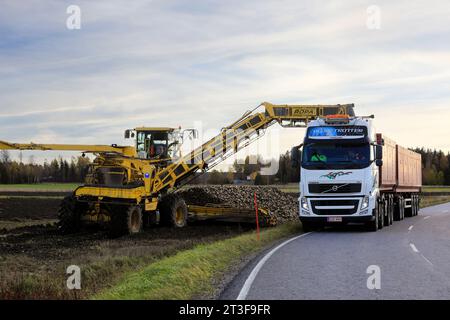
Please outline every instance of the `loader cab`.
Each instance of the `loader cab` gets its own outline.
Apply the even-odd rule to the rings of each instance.
[[[152,159],[156,160],[161,159],[166,159],[171,157],[170,153],[172,145],[177,142],[174,140],[175,136],[174,134],[175,128],[163,128],[141,127],[128,132],[128,137],[131,138],[133,133],[135,134],[136,142],[136,151],[139,158],[144,159]],[[125,137],[127,137],[127,133],[126,131]]]

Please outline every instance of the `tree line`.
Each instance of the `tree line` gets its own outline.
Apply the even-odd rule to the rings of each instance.
[[[244,163],[240,164],[235,161],[233,168],[235,175],[225,172],[212,171],[209,175],[208,183],[215,184],[222,184],[233,183],[233,179],[239,178],[244,179],[250,175],[253,179],[255,184],[281,184],[299,182],[300,175],[298,167],[292,167],[290,152],[287,152],[279,156],[278,163],[279,170],[275,175],[267,176],[262,176],[260,173],[264,161],[258,157],[256,161],[249,161],[251,157],[245,159]],[[450,153],[445,153],[441,150],[437,150],[421,148],[410,149],[422,155],[422,179],[423,185],[450,185]]]
[[[68,161],[60,157],[49,162],[45,162],[42,164],[36,164],[31,157],[30,162],[25,164],[21,160],[17,161],[11,159],[10,155],[7,151],[3,150],[0,155],[0,184],[16,184],[50,182],[55,182],[59,183],[68,182],[82,182],[87,173],[90,162],[90,158],[80,157],[72,157],[70,161]]]
[[[51,161],[40,164],[33,163],[32,159],[26,164],[21,161],[12,160],[9,153],[4,149],[0,154],[0,184],[7,184],[35,183],[48,182],[82,182],[87,172],[91,162],[89,158],[85,157],[73,157],[68,161],[60,157]],[[299,182],[299,168],[292,167],[290,153],[287,152],[280,155],[277,160],[273,159],[272,161],[278,161],[278,171],[273,175],[261,175],[261,169],[269,164],[259,156],[247,156],[242,163],[235,161],[231,169],[226,172],[222,172],[215,170],[210,171],[202,178],[198,179],[199,183],[220,184],[228,184],[249,181],[255,184],[281,184]],[[436,150],[421,148],[416,148],[411,150],[422,154],[422,176],[424,185],[450,185],[450,153],[445,153],[440,150]]]

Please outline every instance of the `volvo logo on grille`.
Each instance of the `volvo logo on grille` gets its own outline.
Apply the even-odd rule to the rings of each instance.
[[[336,185],[332,187],[332,191],[336,192],[337,191],[339,187]]]

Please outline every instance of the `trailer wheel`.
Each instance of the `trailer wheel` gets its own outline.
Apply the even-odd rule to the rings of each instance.
[[[409,208],[405,208],[405,217],[410,217],[414,216],[413,205],[414,201],[413,199],[413,195],[411,195],[410,198],[411,199],[410,202],[410,206]],[[406,205],[406,199],[405,201],[405,207]]]
[[[167,194],[161,201],[159,205],[159,210],[161,215],[160,218],[162,224],[167,226],[171,226],[177,228],[185,227],[187,224],[187,219],[188,213],[187,206],[184,200],[179,196],[175,194]]]
[[[394,220],[394,200],[393,195],[390,195],[389,198],[389,225],[392,225]]]
[[[384,226],[388,226],[392,224],[391,219],[391,199],[390,195],[387,195],[387,197],[385,197],[383,202],[384,220]]]
[[[394,203],[394,210],[393,219],[394,221],[398,221],[402,220],[401,205],[401,197],[399,196],[395,198]]]
[[[419,197],[416,193],[416,195],[414,195],[414,216],[417,216],[419,212]]]
[[[136,234],[142,231],[143,225],[143,220],[141,207],[137,205],[126,206],[118,206],[111,213],[111,220],[109,226],[109,235],[112,237],[118,237],[126,234],[131,235]]]
[[[59,231],[63,234],[69,234],[74,233],[80,230],[81,224],[81,216],[84,206],[84,205],[78,202],[75,197],[71,195],[72,196],[66,196],[62,201],[59,208],[58,213],[58,218],[59,220],[57,226]]]

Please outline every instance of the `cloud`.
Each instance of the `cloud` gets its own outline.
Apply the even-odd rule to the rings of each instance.
[[[82,143],[122,143],[122,130],[140,125],[157,126],[192,126],[195,121],[202,121],[205,128],[218,130],[264,100],[279,103],[355,103],[359,114],[376,114],[378,126],[405,145],[435,147],[450,151],[447,141],[450,131],[444,120],[450,117],[448,86],[450,79],[450,51],[448,19],[450,8],[448,1],[377,1],[381,11],[381,30],[368,30],[366,25],[368,1],[323,2],[313,1],[189,1],[175,0],[78,2],[82,12],[82,30],[67,30],[65,26],[66,10],[71,1],[36,1],[25,4],[15,1],[3,2],[0,16],[0,139],[20,141]],[[290,131],[280,145],[280,153],[293,145],[302,133]],[[412,130],[421,133],[420,137],[410,134]]]

